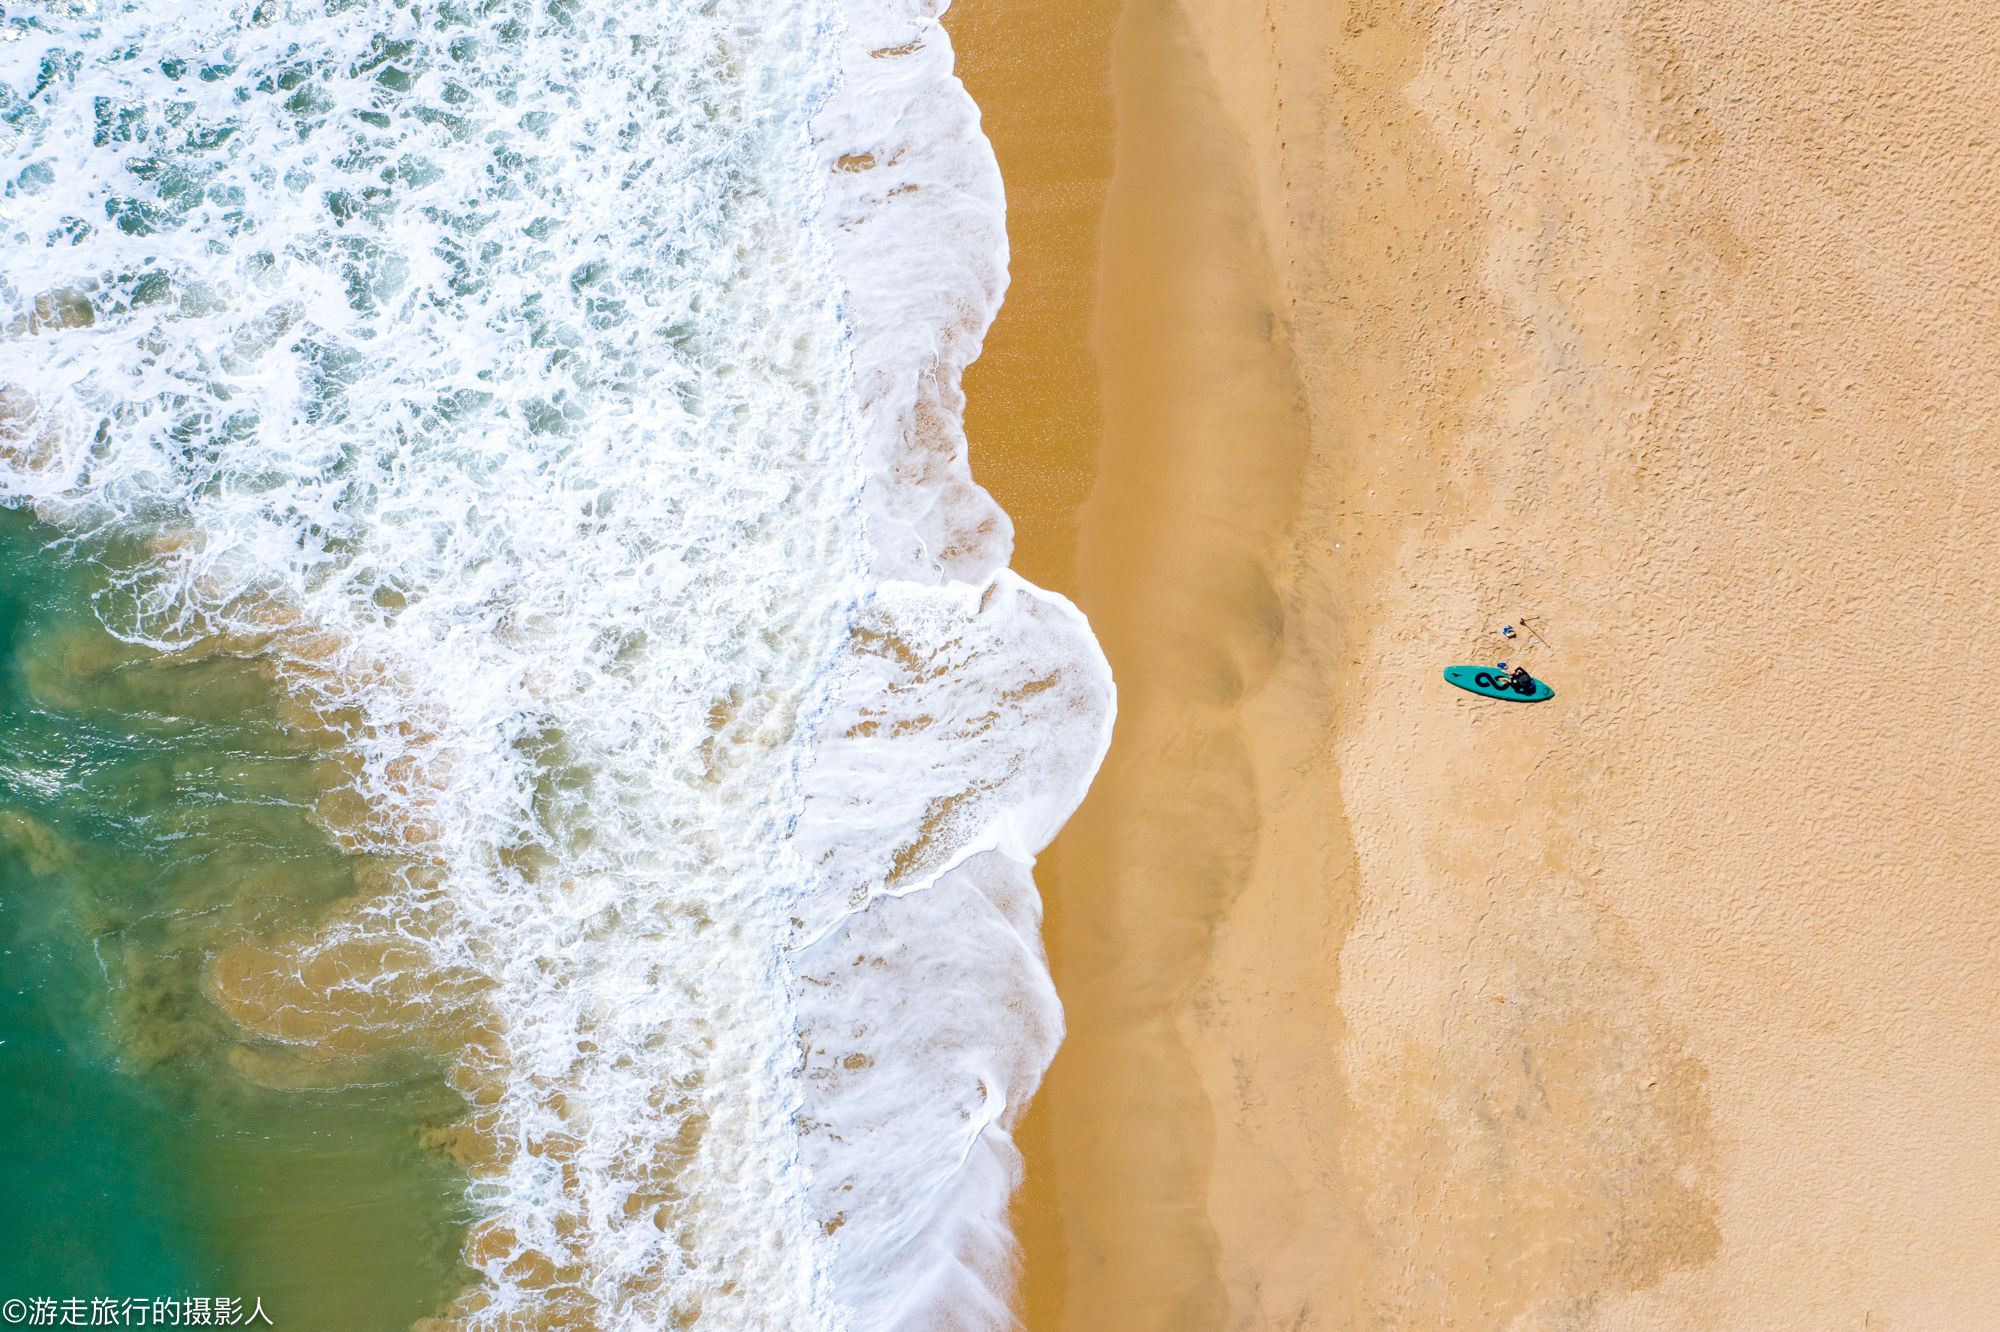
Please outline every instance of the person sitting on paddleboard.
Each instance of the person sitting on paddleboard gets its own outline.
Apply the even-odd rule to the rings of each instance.
[[[1534,681],[1525,666],[1517,666],[1501,681],[1502,687],[1512,687],[1516,692],[1526,695],[1534,692]],[[1506,663],[1498,663],[1498,669],[1506,671]]]

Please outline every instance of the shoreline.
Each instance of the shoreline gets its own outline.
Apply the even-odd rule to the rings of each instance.
[[[1078,513],[1097,480],[1102,411],[1094,328],[1099,216],[1112,157],[1111,95],[1105,53],[1121,0],[958,0],[942,18],[957,53],[956,72],[980,108],[983,128],[999,161],[1006,192],[1011,268],[1008,291],[979,356],[966,369],[964,418],[973,477],[1008,514],[1016,528],[1012,566],[1031,582],[1077,600],[1075,537]],[[1034,1329],[1061,1327],[1068,1291],[1067,1181],[1058,1166],[1052,1097],[1046,1079],[1012,1135],[1024,1158],[1025,1178],[1014,1197],[1008,1219],[1022,1255],[1016,1309]],[[1066,975],[1064,871],[1073,841],[1067,827],[1038,858],[1033,875],[1044,905],[1043,941],[1053,976]]]

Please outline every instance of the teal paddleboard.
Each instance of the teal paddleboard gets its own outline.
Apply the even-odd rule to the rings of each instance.
[[[1553,696],[1554,690],[1544,682],[1534,679],[1532,692],[1523,695],[1512,686],[1508,673],[1495,668],[1466,665],[1454,665],[1443,670],[1444,679],[1455,686],[1486,697],[1521,702],[1543,701]]]

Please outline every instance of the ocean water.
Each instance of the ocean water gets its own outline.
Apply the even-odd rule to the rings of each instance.
[[[310,816],[323,784],[324,755],[280,727],[269,683],[253,663],[229,658],[172,659],[118,642],[94,618],[89,595],[104,586],[100,570],[49,548],[60,537],[22,514],[0,511],[0,1117],[7,1149],[0,1157],[0,1297],[251,1295],[292,1327],[400,1327],[443,1308],[469,1276],[457,1261],[467,1218],[460,1173],[420,1143],[464,1112],[434,1067],[381,1068],[369,1082],[304,1092],[274,1089],[231,1075],[237,1032],[203,995],[203,958],[235,937],[309,922],[324,905],[352,892],[354,863],[333,848]],[[324,1296],[334,1286],[347,1290],[338,1308]]]
[[[1061,1036],[1028,867],[1082,795],[1108,741],[1113,691],[1102,657],[1074,608],[1007,573],[1009,525],[967,473],[958,386],[1006,283],[1001,185],[932,5],[903,0],[414,3],[404,0],[10,5],[0,41],[0,482],[27,565],[81,586],[79,647],[35,655],[46,690],[92,718],[132,717],[155,749],[98,783],[24,749],[62,819],[17,792],[6,902],[39,998],[20,1018],[134,1128],[98,1156],[23,1168],[50,1189],[157,1188],[166,1167],[271,1181],[319,1160],[328,1200],[403,1197],[392,1222],[350,1211],[342,1277],[274,1221],[223,1227],[197,1188],[120,1231],[121,1281],[258,1273],[252,1253],[287,1248],[297,1298],[337,1310],[362,1270],[408,1258],[344,1325],[476,1328],[863,1328],[1004,1326],[1014,1264],[1004,1207],[1020,1167],[1008,1134]],[[217,849],[180,874],[142,848],[193,820]],[[133,862],[132,885],[61,866],[63,836]],[[263,1162],[231,1167],[187,1143],[264,1132]],[[89,969],[128,918],[181,922]],[[96,1280],[85,1257],[50,1255],[60,1276]]]

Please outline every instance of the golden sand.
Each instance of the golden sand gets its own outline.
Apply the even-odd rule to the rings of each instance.
[[[1105,57],[1117,117],[1094,312],[1083,301],[1010,304],[969,384],[976,467],[1020,523],[1023,567],[1077,597],[1121,679],[1121,727],[1097,789],[1050,855],[1051,949],[1072,1032],[1035,1112],[1024,1228],[1031,1327],[1976,1328],[2000,1311],[2000,1047],[1989,1027],[2000,996],[2000,786],[1986,772],[2000,729],[1980,690],[2000,655],[2000,277],[1997,13],[1972,3],[1382,3],[1129,0]],[[953,26],[1017,208],[1090,155],[1046,147],[1042,47],[1105,30],[1010,0],[962,0]],[[1062,347],[1094,319],[1103,418],[1014,428],[1041,336]],[[1441,684],[1443,664],[1523,659],[1559,693],[1535,707],[1486,703]],[[1005,473],[1052,458],[1096,486],[1080,509]],[[1045,281],[1046,258],[1016,232],[1015,292]],[[1500,640],[1526,614],[1544,641]]]

